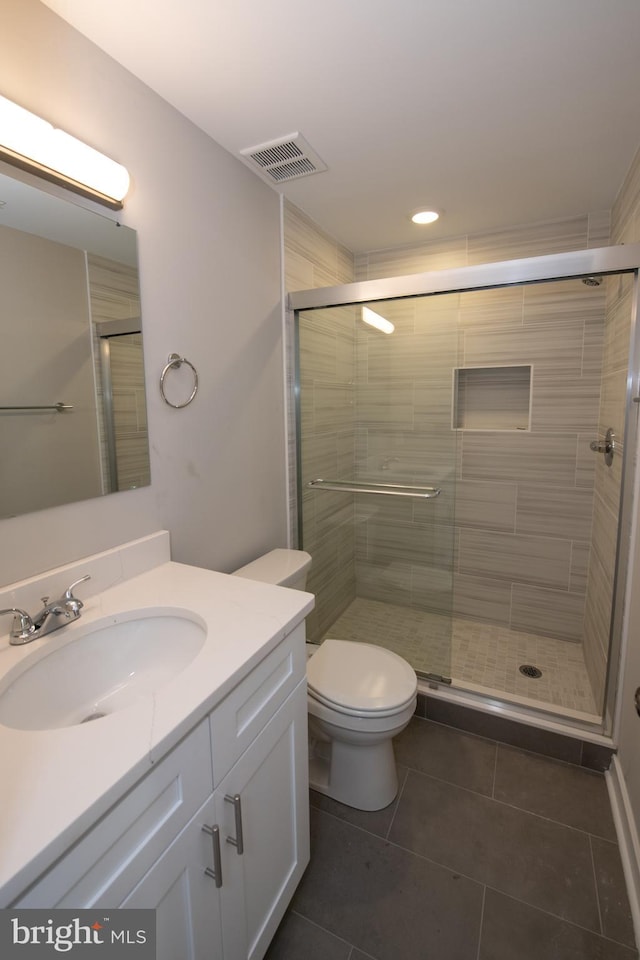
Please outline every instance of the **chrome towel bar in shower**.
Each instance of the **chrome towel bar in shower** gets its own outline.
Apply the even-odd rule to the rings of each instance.
[[[329,480],[318,478],[308,482],[307,487],[312,489],[369,494],[379,494],[391,496],[411,497],[422,499],[429,499],[437,497],[441,492],[440,488],[399,484],[367,482],[358,482],[335,480]]]
[[[21,406],[0,406],[0,411],[42,411],[51,410],[59,413],[73,409],[73,405],[58,402],[58,403],[51,405],[47,405],[43,404],[39,405]]]

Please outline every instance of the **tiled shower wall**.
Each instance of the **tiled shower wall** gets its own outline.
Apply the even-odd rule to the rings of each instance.
[[[453,559],[453,610],[456,615],[508,625],[516,629],[585,643],[598,652],[587,656],[596,692],[603,687],[603,653],[609,635],[596,627],[590,646],[584,627],[588,575],[600,611],[610,611],[610,529],[608,522],[601,531],[596,510],[594,535],[596,566],[590,564],[595,475],[600,464],[588,443],[603,430],[599,421],[602,362],[606,348],[622,363],[621,339],[610,331],[620,328],[620,314],[629,315],[610,282],[591,289],[576,281],[464,294],[456,302],[448,296],[449,308],[458,312],[460,334],[458,366],[532,365],[531,431],[459,431],[456,461],[455,548]],[[401,250],[378,251],[356,258],[356,279],[367,279],[608,245],[609,215],[599,214],[491,234],[432,243]],[[409,550],[417,541],[415,509],[412,517],[397,520],[390,551],[386,524],[379,540],[375,529],[359,537],[358,591],[377,592],[370,562],[378,563],[383,579],[412,584],[404,602],[422,604],[446,603],[446,584],[429,576],[429,563],[408,564],[401,570],[401,534],[407,528]],[[620,410],[618,371],[609,386],[605,375],[603,398]],[[444,374],[440,404],[442,430],[451,414],[451,383],[446,390]],[[442,501],[428,521],[432,524],[448,523]],[[617,485],[609,475],[606,486],[610,513],[615,501]],[[379,456],[384,459],[379,426],[370,431]],[[417,441],[407,406],[404,434]],[[403,464],[396,460],[388,465],[399,476]],[[422,532],[427,537],[424,507],[420,503]],[[411,351],[408,341],[388,349]],[[597,580],[599,556],[608,557]],[[605,304],[609,294],[608,324],[605,329]],[[437,298],[422,302],[432,311]],[[413,320],[424,328],[425,316]],[[605,419],[614,414],[608,404]],[[448,542],[441,530],[440,542]]]
[[[602,690],[604,654],[609,633],[588,608],[589,633],[583,634],[587,577],[598,611],[607,610],[612,565],[610,555],[612,510],[617,509],[617,482],[610,473],[597,497],[593,516],[595,475],[601,471],[588,443],[610,425],[611,407],[618,404],[626,297],[609,281],[599,289],[561,283],[385,305],[385,315],[393,313],[398,333],[384,344],[380,334],[355,326],[359,397],[353,421],[357,477],[442,485],[444,493],[455,469],[455,527],[451,526],[452,495],[435,501],[375,503],[379,498],[356,498],[357,594],[449,611],[453,582],[454,614],[585,643],[595,689]],[[592,215],[356,256],[356,279],[372,279],[609,244],[609,214]],[[531,431],[451,431],[451,369],[455,366],[533,365],[533,401]],[[347,276],[331,276],[325,267],[330,240],[320,234],[324,260],[316,261],[309,234],[289,247],[295,255],[288,270],[288,290],[349,281]],[[346,479],[349,429],[344,422],[310,469],[317,476],[337,474]],[[337,522],[329,540],[331,523],[321,511],[319,544],[332,542],[337,556],[350,557],[345,550],[347,498],[332,518]],[[416,346],[425,335],[444,349],[426,377],[409,375],[404,364],[409,357],[416,367]],[[309,335],[325,338],[325,349],[307,342],[319,364],[338,328],[316,329],[321,313],[310,314]],[[287,230],[316,230],[292,208],[287,209]],[[321,633],[344,602],[344,595],[322,615]],[[606,358],[604,389],[600,405],[600,364]],[[349,396],[334,389],[335,411]],[[325,552],[324,579],[328,579],[331,550]],[[610,513],[599,520],[598,498]],[[316,382],[331,382],[317,369]],[[605,300],[608,294],[607,326],[605,335]],[[594,561],[590,563],[592,524]],[[312,495],[316,510],[321,494]]]
[[[597,432],[604,319],[604,288],[590,288],[576,281],[404,301],[379,307],[397,326],[391,337],[358,333],[357,465],[359,478],[440,485],[444,493],[435,501],[358,502],[357,594],[447,613],[451,610],[451,579],[454,615],[510,626],[515,629],[575,641],[582,639],[596,460],[588,445]],[[530,429],[452,430],[453,368],[508,367],[519,365],[532,367]],[[494,384],[491,400],[500,421],[512,402],[511,382],[505,377]]]
[[[355,372],[355,311],[349,307],[309,314],[300,323],[301,371],[301,417],[305,451],[304,474],[302,478],[304,533],[303,547],[314,557],[307,589],[316,594],[316,607],[307,619],[307,633],[310,639],[319,638],[355,597],[355,539],[353,494],[312,492],[304,485],[316,477],[351,479],[354,474],[354,424],[353,387]],[[354,281],[353,255],[325,234],[309,219],[292,205],[284,203],[285,286],[288,291],[335,285]],[[289,377],[295,369],[292,325],[289,318],[287,344]],[[293,458],[289,465],[290,476],[295,482],[296,464]],[[294,481],[291,492],[292,514],[296,514]],[[288,435],[295,436],[295,426],[290,422]],[[289,395],[293,397],[293,386],[290,382]],[[290,444],[290,454],[294,454],[294,444]]]

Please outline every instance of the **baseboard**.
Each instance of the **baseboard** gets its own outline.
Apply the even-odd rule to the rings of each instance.
[[[640,841],[623,773],[618,756],[614,755],[610,767],[605,776],[615,824],[634,928],[636,943],[640,944]]]

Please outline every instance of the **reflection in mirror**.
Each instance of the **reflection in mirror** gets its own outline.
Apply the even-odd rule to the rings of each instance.
[[[0,315],[1,319],[0,382],[0,517],[4,518],[149,484],[150,480],[138,274],[135,232],[91,211],[12,178],[0,175]]]

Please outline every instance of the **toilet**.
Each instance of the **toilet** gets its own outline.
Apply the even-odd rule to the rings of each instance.
[[[392,739],[407,726],[415,710],[417,694],[417,676],[407,662],[395,653],[377,645],[327,637],[319,646],[308,644],[307,672],[309,731],[309,781],[312,788],[338,801],[361,810],[379,810],[391,803],[397,794],[398,784]],[[305,551],[276,549],[234,572],[236,576],[303,590],[312,558]]]

